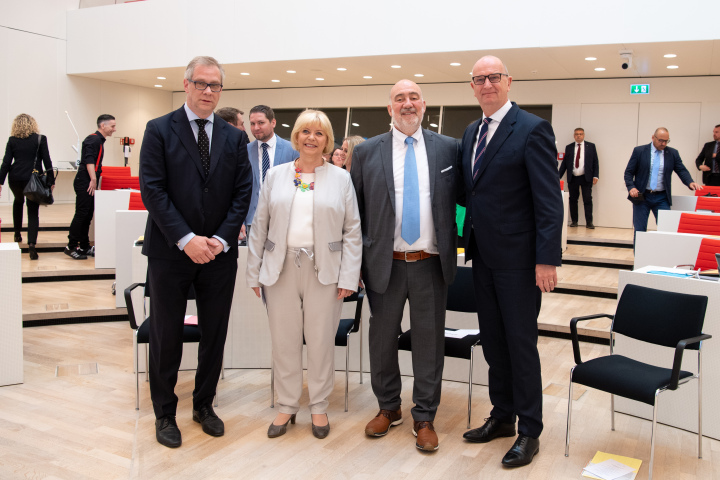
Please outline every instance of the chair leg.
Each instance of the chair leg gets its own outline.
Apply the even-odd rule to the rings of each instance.
[[[615,414],[614,403],[614,396],[615,395],[611,394],[611,430],[615,432],[615,419],[614,412]]]
[[[274,409],[274,395],[275,397],[274,388],[274,366],[272,363],[272,359],[271,361],[271,403],[270,407]]]
[[[572,397],[573,385],[572,378],[574,367],[573,367],[570,372],[568,400],[568,411],[567,416],[566,435],[565,456],[568,457],[569,455],[569,443],[571,423],[572,401]]]
[[[138,353],[137,334],[137,330],[134,331],[133,340],[134,366],[135,375],[136,377],[136,404],[135,409],[139,411],[139,376]]]
[[[653,415],[651,437],[651,453],[649,467],[649,475],[648,480],[652,480],[654,457],[655,440],[657,427],[657,418],[658,396],[661,390],[656,390],[655,395],[655,400],[653,406]]]
[[[346,376],[345,380],[345,412],[349,411],[348,410],[348,402],[349,380],[349,339],[350,335],[348,332],[346,342],[346,368],[345,372]]]
[[[467,429],[471,429],[471,420],[472,398],[473,377],[474,355],[474,350],[475,346],[473,345],[471,348],[471,355],[469,368],[468,393],[468,408]]]

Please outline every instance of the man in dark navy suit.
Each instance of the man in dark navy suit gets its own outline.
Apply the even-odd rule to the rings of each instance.
[[[672,203],[671,186],[672,175],[673,171],[679,176],[682,182],[692,190],[702,189],[702,187],[693,181],[692,177],[684,165],[677,150],[669,147],[670,138],[668,130],[662,126],[655,130],[650,144],[635,147],[625,171],[624,178],[629,194],[629,198],[633,198],[633,217],[634,235],[646,231],[649,215],[651,210],[657,222],[658,210],[669,210]]]
[[[592,188],[597,182],[599,178],[599,167],[597,151],[594,143],[584,141],[585,133],[583,128],[575,128],[574,133],[575,142],[566,146],[564,157],[559,169],[560,179],[567,170],[567,179],[569,194],[569,201],[571,222],[570,227],[578,227],[578,202],[581,190],[582,195],[587,229],[594,229],[592,209]]]
[[[224,424],[213,411],[212,404],[220,374],[237,269],[237,239],[250,202],[252,190],[252,173],[247,157],[247,135],[212,113],[220,97],[224,73],[219,63],[211,57],[195,57],[186,68],[184,83],[186,103],[175,111],[147,123],[140,158],[140,183],[143,201],[149,213],[142,252],[148,257],[148,275],[151,311],[149,372],[151,396],[156,417],[156,437],[159,443],[172,448],[181,446],[182,440],[175,418],[178,399],[174,392],[182,355],[183,326],[188,292],[192,285],[195,289],[199,327],[201,334],[193,395],[193,420],[201,424],[204,432],[213,436],[224,435]]]
[[[563,205],[558,179],[555,140],[552,128],[548,122],[522,110],[507,99],[512,79],[501,60],[491,55],[479,59],[473,69],[471,86],[482,109],[482,118],[469,126],[463,136],[461,169],[466,189],[467,213],[463,238],[467,238],[466,257],[472,264],[482,348],[489,367],[489,393],[493,408],[483,427],[466,432],[464,436],[468,441],[484,443],[499,437],[511,437],[516,435],[515,423],[518,418],[518,437],[501,462],[512,467],[528,465],[539,450],[539,437],[542,430],[542,385],[540,360],[537,348],[538,331],[537,322],[542,292],[551,292],[557,283],[556,266],[561,265],[561,236]]]

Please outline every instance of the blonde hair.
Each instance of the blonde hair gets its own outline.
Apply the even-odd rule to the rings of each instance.
[[[35,133],[39,133],[38,125],[35,119],[31,116],[27,114],[19,114],[13,121],[11,129],[11,136],[19,138],[26,138]]]
[[[322,153],[325,154],[331,153],[334,149],[334,136],[330,120],[322,111],[311,109],[306,109],[297,118],[291,134],[291,142],[294,149],[299,151],[299,147],[297,139],[301,130],[311,125],[319,125],[326,137],[327,141]]]
[[[362,137],[357,135],[353,135],[345,138],[344,141],[347,141],[348,145],[348,150],[344,164],[348,170],[351,168],[352,158],[352,154],[355,147],[366,140]]]

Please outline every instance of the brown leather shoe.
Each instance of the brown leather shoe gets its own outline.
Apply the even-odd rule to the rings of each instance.
[[[378,437],[386,435],[391,427],[403,424],[401,408],[396,411],[381,409],[380,410],[376,417],[367,424],[365,430],[366,435],[374,437]]]
[[[434,429],[433,422],[427,421],[414,421],[413,433],[416,437],[416,447],[421,450],[426,451],[436,451],[439,447],[439,441]]]

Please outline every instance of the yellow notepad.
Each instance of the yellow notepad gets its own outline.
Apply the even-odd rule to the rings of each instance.
[[[588,465],[595,464],[611,459],[626,465],[634,470],[634,472],[630,480],[634,479],[637,474],[642,463],[642,460],[598,451]],[[582,476],[588,478],[603,480],[595,476],[583,471]]]

